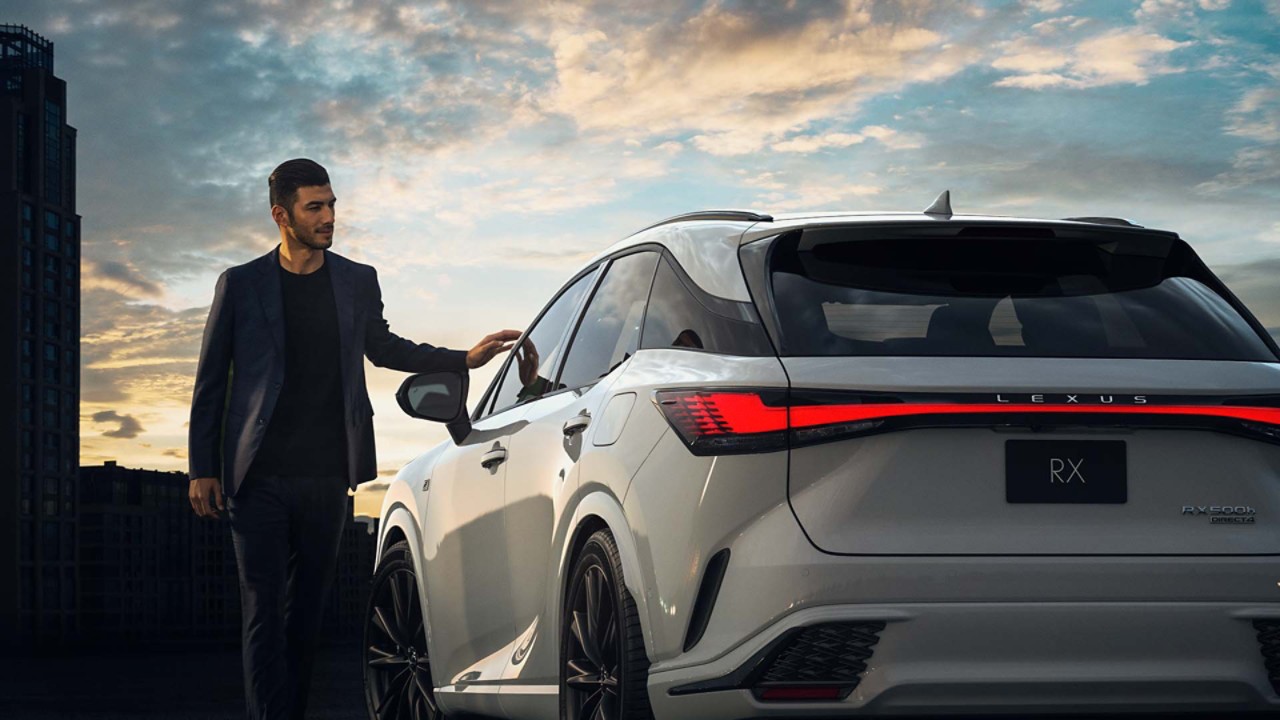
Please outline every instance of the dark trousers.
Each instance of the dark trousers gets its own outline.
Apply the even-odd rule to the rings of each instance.
[[[347,479],[341,477],[279,476],[249,477],[233,497],[226,498],[238,567],[242,608],[242,656],[247,709],[250,720],[300,719],[305,716],[312,666],[328,592],[334,578],[342,532],[348,513]]]

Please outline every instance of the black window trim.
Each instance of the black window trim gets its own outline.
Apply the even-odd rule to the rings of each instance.
[[[565,293],[584,277],[596,271],[596,275],[589,285],[582,301],[575,308],[568,324],[560,337],[564,338],[570,327],[575,327],[586,305],[586,298],[590,298],[604,273],[597,272],[612,258],[607,257],[579,271],[564,284],[544,306],[508,352],[507,357],[482,397],[471,417],[473,423],[525,404],[518,402],[500,409],[485,410],[490,403],[496,400],[496,391],[515,355],[515,351],[524,341],[531,330],[535,328],[545,315]],[[558,357],[552,371],[557,377],[559,373],[559,368],[567,352]],[[554,393],[549,393],[540,397],[546,397]]]
[[[763,334],[771,352],[766,355],[743,355],[712,349],[685,347],[644,347],[643,342],[644,325],[642,325],[641,344],[637,352],[648,350],[673,350],[713,355],[736,357],[777,357],[776,346],[769,335],[767,326],[763,322],[758,306],[753,299],[738,301],[717,297],[707,292],[696,283],[679,262],[675,255],[663,247],[662,255],[668,262],[677,280],[701,308],[707,312],[729,320],[760,325],[764,330]],[[659,270],[655,270],[655,275],[650,287],[650,295],[646,303],[644,319],[647,322],[647,313]],[[747,296],[751,297],[750,285]],[[738,261],[741,266],[740,255]]]
[[[572,334],[569,339],[565,352],[557,365],[553,386],[558,385],[562,377],[565,362],[572,351],[587,310],[613,265],[622,258],[645,252],[652,252],[658,255],[649,282],[648,290],[645,294],[644,305],[641,318],[640,331],[642,336],[655,276],[665,248],[658,243],[645,243],[625,249],[607,258],[607,264],[603,269],[598,280],[591,289],[590,293],[573,323]],[[588,388],[598,383],[601,377],[591,383],[573,388],[562,388],[541,396],[538,400],[567,391]],[[636,338],[638,346],[640,338]]]

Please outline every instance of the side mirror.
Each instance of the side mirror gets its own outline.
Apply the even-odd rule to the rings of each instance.
[[[413,375],[405,379],[396,394],[399,406],[406,414],[416,418],[448,423],[465,414],[465,403],[468,387],[468,378],[466,374],[450,371],[440,371]]]

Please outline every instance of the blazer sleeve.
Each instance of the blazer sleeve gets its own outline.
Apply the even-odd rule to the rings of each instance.
[[[442,348],[423,343],[417,343],[399,336],[390,331],[388,322],[384,319],[380,288],[377,278],[376,269],[370,268],[370,286],[367,290],[369,306],[365,330],[365,354],[374,365],[404,372],[418,373],[440,370],[450,370],[467,373],[466,351]]]
[[[204,477],[219,477],[221,473],[221,436],[226,403],[226,396],[232,363],[234,323],[232,303],[227,300],[228,271],[224,271],[218,278],[212,303],[206,323],[196,374],[189,425],[189,474],[192,479]]]

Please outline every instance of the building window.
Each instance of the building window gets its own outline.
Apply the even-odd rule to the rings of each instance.
[[[76,150],[76,140],[74,134],[67,134],[64,140],[65,146],[66,168],[64,179],[64,188],[65,206],[72,209],[75,205]]]
[[[32,353],[31,340],[27,338],[23,338],[21,342],[21,350],[23,358],[31,357]]]
[[[20,192],[29,192],[28,169],[27,132],[28,116],[20,113],[17,117],[17,152],[16,156],[17,174],[17,187]],[[28,206],[24,208],[24,218],[29,220]],[[22,75],[15,75],[20,81]]]
[[[23,292],[22,301],[22,332],[27,333],[31,332],[32,324],[32,316],[36,313],[32,313],[32,308],[36,305],[31,296],[27,295]]]
[[[45,245],[46,249],[57,253],[60,249],[59,237],[56,231],[45,233]]]
[[[47,521],[42,524],[42,545],[43,559],[46,563],[59,560],[59,538],[58,523],[55,521]]]
[[[33,263],[33,254],[30,248],[23,248],[22,254],[23,260],[23,265],[26,267],[31,267]]]
[[[31,514],[34,480],[33,476],[24,473],[21,480],[21,511],[24,516],[30,516]],[[24,533],[27,531],[25,526],[31,523],[24,523]],[[22,540],[26,541],[25,533]]]
[[[22,377],[25,379],[33,379],[33,363],[29,360],[22,360]]]
[[[30,245],[32,242],[32,228],[28,225],[24,225],[22,229],[24,243]]]
[[[62,602],[61,606],[64,611],[70,611],[75,609],[75,581],[73,571],[64,567],[62,582]],[[70,528],[69,523],[63,528]],[[66,537],[64,534],[64,545],[66,541]]]
[[[62,109],[58,104],[46,99],[45,108],[45,195],[48,202],[57,205],[62,205],[62,186],[63,182],[62,165]]]
[[[51,362],[56,362],[58,358],[58,347],[52,343],[45,343],[44,345],[44,360]],[[56,405],[56,398],[55,403]]]
[[[24,289],[31,289],[33,285],[32,279],[33,277],[31,270],[23,269],[22,272],[22,281]]]
[[[45,211],[45,224],[46,228],[56,231],[60,229],[61,225],[59,215],[52,211]]]

